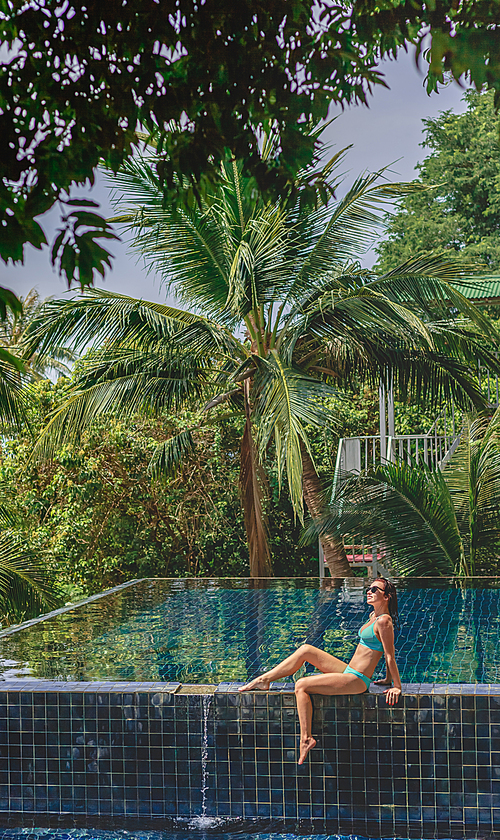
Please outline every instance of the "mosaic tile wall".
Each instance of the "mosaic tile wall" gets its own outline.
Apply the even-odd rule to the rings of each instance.
[[[139,816],[214,816],[319,821],[344,827],[364,819],[380,826],[380,834],[396,833],[396,828],[425,826],[425,834],[439,826],[460,837],[464,830],[487,832],[500,829],[500,686],[411,686],[396,708],[387,707],[384,696],[373,694],[350,697],[315,697],[314,734],[320,738],[306,765],[297,767],[297,720],[294,694],[286,690],[238,695],[234,685],[220,685],[214,694],[188,694],[176,684],[75,684],[7,681],[0,689],[0,811]]]

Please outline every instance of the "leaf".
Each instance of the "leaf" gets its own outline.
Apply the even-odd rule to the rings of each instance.
[[[148,469],[154,479],[165,478],[175,473],[177,469],[181,464],[184,457],[194,451],[195,447],[195,443],[191,429],[186,429],[177,435],[158,445],[153,454]]]
[[[82,206],[98,208],[99,204],[93,200],[81,198],[74,199],[69,199],[65,201],[65,204],[72,206]]]
[[[324,407],[325,397],[334,395],[335,391],[316,379],[308,376],[301,371],[287,367],[275,350],[268,361],[258,360],[259,371],[254,380],[254,387],[256,392],[254,414],[258,430],[257,445],[259,456],[262,460],[272,437],[275,443],[279,482],[286,468],[290,496],[295,513],[302,519],[303,514],[302,461],[300,445],[302,441],[310,453],[310,448],[305,426],[323,427],[332,423],[334,419]]]
[[[0,347],[0,360],[6,363],[10,366],[14,368],[21,373],[26,372],[26,368],[22,360],[2,347]]]
[[[8,531],[4,531],[0,536],[0,603],[3,614],[12,610],[24,613],[30,616],[38,614],[41,610],[55,607],[59,605],[59,599],[54,593],[54,581],[53,576],[47,569],[46,564],[33,553],[26,544]]]
[[[77,277],[82,288],[92,285],[95,271],[104,278],[106,268],[111,266],[112,254],[99,244],[98,239],[119,239],[106,220],[97,214],[76,210],[62,218],[65,225],[59,232],[52,246],[51,255],[52,264],[59,267],[59,273],[66,275],[68,287]],[[81,202],[77,200],[66,202],[72,206],[82,203],[86,206],[98,206],[93,202]],[[77,233],[81,227],[90,228],[81,233]]]
[[[5,320],[7,316],[7,311],[9,308],[14,316],[18,316],[22,314],[22,303],[12,291],[4,287],[0,286],[0,319]]]

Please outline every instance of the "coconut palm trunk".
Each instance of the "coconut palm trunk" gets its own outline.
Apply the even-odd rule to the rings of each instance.
[[[325,510],[322,501],[323,489],[311,458],[303,442],[301,442],[301,451],[303,470],[303,495],[309,512],[313,520],[317,520]],[[321,543],[324,554],[324,559],[332,577],[342,577],[353,576],[341,539],[331,534],[321,535]]]
[[[249,400],[249,383],[247,379],[244,386],[246,423],[241,443],[240,478],[240,493],[249,553],[250,578],[269,577],[272,573],[272,566],[267,534],[266,519],[263,504],[267,482],[265,473],[259,461],[252,433]]]

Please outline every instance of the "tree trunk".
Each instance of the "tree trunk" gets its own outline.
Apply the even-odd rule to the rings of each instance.
[[[303,470],[303,496],[312,519],[318,518],[322,512],[322,486],[306,447],[301,440],[301,450]],[[332,577],[352,577],[353,573],[346,556],[344,547],[340,539],[333,535],[322,535],[321,542],[324,554],[324,559]]]
[[[251,431],[251,423],[247,398],[246,401],[246,423],[241,445],[240,476],[240,492],[249,552],[250,568],[250,577],[254,578],[271,576],[272,572],[271,558],[267,536],[266,519],[263,508],[263,500],[265,495],[266,477],[258,459]]]

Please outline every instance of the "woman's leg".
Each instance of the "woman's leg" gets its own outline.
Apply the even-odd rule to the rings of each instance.
[[[336,673],[327,674],[301,678],[296,683],[295,690],[300,729],[300,752],[298,764],[302,764],[310,750],[316,746],[316,741],[312,736],[311,730],[312,720],[312,703],[309,694],[342,695],[359,694],[366,691],[366,684],[359,678],[352,674]]]
[[[245,691],[257,689],[268,690],[270,683],[280,678],[293,675],[306,661],[324,673],[335,674],[341,674],[346,667],[346,663],[320,649],[308,644],[304,644],[288,657],[273,668],[240,688],[239,691]]]

